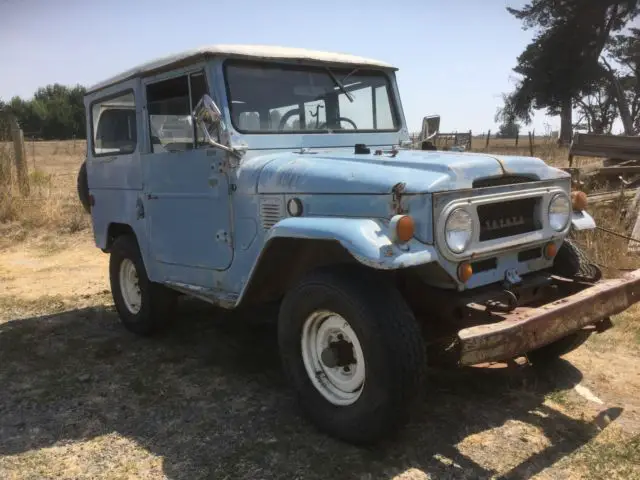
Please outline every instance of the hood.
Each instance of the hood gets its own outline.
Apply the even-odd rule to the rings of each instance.
[[[257,193],[340,194],[388,194],[396,183],[405,183],[405,193],[425,193],[472,188],[473,183],[476,179],[506,175],[524,175],[540,180],[569,177],[568,173],[545,164],[542,160],[531,157],[511,157],[472,153],[402,150],[394,158],[389,155],[357,154],[346,152],[280,153],[249,160],[245,168],[255,161],[259,172],[254,171],[252,176],[256,182]]]

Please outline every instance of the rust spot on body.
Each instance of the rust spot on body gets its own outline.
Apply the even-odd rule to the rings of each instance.
[[[392,189],[392,212],[399,214],[404,212],[402,205],[402,196],[404,192],[406,187],[406,183],[401,182],[394,185]]]

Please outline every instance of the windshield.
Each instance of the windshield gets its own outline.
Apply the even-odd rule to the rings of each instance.
[[[384,72],[349,68],[333,68],[291,65],[276,65],[254,62],[226,62],[225,72],[232,122],[236,130],[245,133],[318,133],[323,132],[344,133],[380,131],[397,131],[399,127],[389,79]]]

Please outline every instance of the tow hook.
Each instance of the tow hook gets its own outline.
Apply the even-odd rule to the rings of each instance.
[[[504,297],[504,301],[498,300],[488,300],[485,304],[486,311],[489,313],[496,312],[508,313],[514,310],[518,305],[518,295],[514,290],[522,281],[521,277],[518,274],[516,269],[507,269],[505,273],[503,284],[504,288],[502,294]]]
[[[487,313],[496,312],[508,313],[514,310],[518,305],[518,298],[515,292],[507,289],[501,291],[505,298],[505,301],[493,300],[488,300],[485,304],[485,306]]]

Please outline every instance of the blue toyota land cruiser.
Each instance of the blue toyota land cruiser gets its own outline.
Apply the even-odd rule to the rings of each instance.
[[[228,309],[274,302],[279,305],[278,338],[283,367],[306,413],[321,430],[353,443],[375,442],[403,424],[421,392],[427,365],[474,365],[524,356],[541,365],[579,346],[591,333],[611,327],[610,317],[640,300],[640,272],[607,281],[568,237],[572,231],[595,228],[583,193],[571,191],[570,175],[535,158],[438,151],[425,140],[426,149],[412,149],[393,68],[384,62],[348,55],[289,48],[229,45],[202,48],[148,62],[92,87],[86,93],[88,155],[78,177],[80,198],[91,216],[96,246],[110,254],[109,272],[114,304],[125,328],[147,336],[178,320],[176,298],[183,293]],[[424,119],[426,140],[438,130],[439,116]]]

